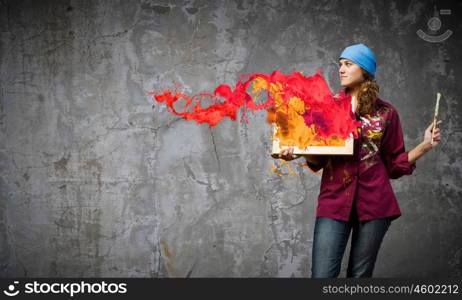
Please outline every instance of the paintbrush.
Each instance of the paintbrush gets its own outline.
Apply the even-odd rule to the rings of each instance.
[[[437,121],[439,108],[439,101],[441,97],[441,93],[438,92],[437,95],[437,100],[435,110],[433,123],[432,130],[432,134],[431,145],[433,145],[434,139],[434,133],[437,125]]]

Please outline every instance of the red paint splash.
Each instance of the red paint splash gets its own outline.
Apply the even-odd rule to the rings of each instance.
[[[351,110],[351,97],[342,90],[335,97],[331,92],[325,80],[321,75],[321,69],[314,76],[306,77],[301,72],[295,72],[290,75],[285,75],[277,70],[269,75],[259,73],[243,75],[233,89],[227,85],[219,85],[212,94],[200,94],[190,97],[182,93],[165,90],[161,93],[153,92],[148,92],[158,103],[164,103],[172,113],[188,120],[194,120],[198,123],[206,123],[213,128],[226,117],[236,121],[238,112],[243,107],[242,121],[248,122],[246,115],[247,110],[257,111],[265,109],[268,114],[268,122],[277,124],[281,131],[282,136],[291,141],[290,132],[296,131],[301,128],[300,119],[302,119],[305,127],[318,139],[331,139],[335,140],[348,138],[351,132],[356,139],[357,133],[356,129],[358,125]],[[257,99],[265,91],[267,100],[263,103],[257,104]],[[204,98],[212,99],[212,104],[205,108],[201,104]],[[177,111],[173,105],[184,102],[183,111]],[[294,144],[306,145],[309,141],[302,142],[297,140]]]

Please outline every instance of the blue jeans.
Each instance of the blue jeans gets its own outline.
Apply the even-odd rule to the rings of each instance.
[[[384,236],[390,226],[391,220],[387,218],[364,221],[358,221],[355,209],[353,209],[353,213],[348,222],[325,217],[317,217],[315,222],[312,257],[312,278],[334,278],[338,277],[341,267],[341,263],[351,230],[353,230],[350,254],[347,271],[347,277],[372,277],[373,270],[379,249]]]

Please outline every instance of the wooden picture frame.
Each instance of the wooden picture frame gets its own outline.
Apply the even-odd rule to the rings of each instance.
[[[295,146],[293,154],[308,155],[353,155],[354,141],[353,134],[351,133],[349,138],[345,139],[345,146],[309,146],[305,149],[301,149]],[[273,137],[272,154],[276,154],[280,153],[281,149],[279,143],[279,139],[274,137],[277,129],[273,123]]]

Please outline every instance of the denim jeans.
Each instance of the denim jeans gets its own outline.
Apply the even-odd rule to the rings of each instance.
[[[351,231],[352,230],[351,248],[346,277],[372,277],[373,270],[379,249],[384,236],[390,226],[391,220],[387,218],[364,221],[356,220],[358,219],[354,208],[352,214],[348,222],[325,217],[317,217],[315,222],[312,257],[312,278],[334,278],[339,276],[342,260]]]

